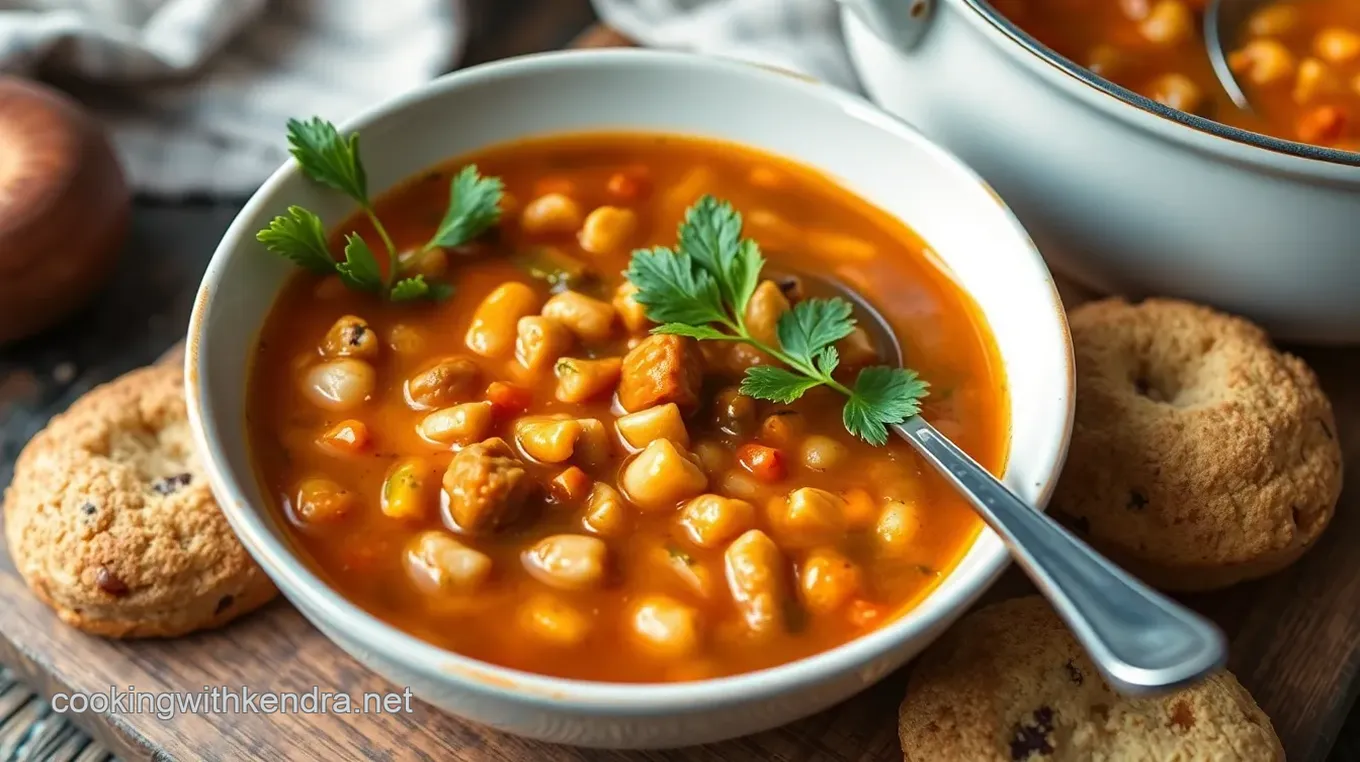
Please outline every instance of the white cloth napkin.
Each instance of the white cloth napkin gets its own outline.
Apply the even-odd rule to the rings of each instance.
[[[466,28],[462,4],[456,0],[0,0],[0,71],[52,79],[73,92],[107,126],[136,190],[155,195],[243,195],[251,192],[286,159],[285,123],[288,118],[317,116],[338,121],[450,69],[461,54]]]
[[[743,59],[799,72],[848,89],[860,90],[843,42],[836,0],[593,0],[598,14],[613,28],[645,46],[685,50]]]

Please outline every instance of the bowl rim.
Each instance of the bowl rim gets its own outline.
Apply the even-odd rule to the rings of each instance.
[[[446,650],[386,623],[349,601],[319,577],[267,523],[264,508],[253,508],[219,453],[219,424],[202,378],[208,371],[203,342],[208,333],[206,315],[229,259],[254,232],[245,224],[273,201],[278,188],[299,170],[292,158],[267,179],[236,216],[210,260],[192,309],[186,342],[185,373],[189,422],[220,508],[246,548],[304,615],[346,628],[341,640],[358,643],[413,674],[453,681],[490,697],[560,709],[564,701],[576,710],[635,714],[700,706],[722,706],[767,697],[859,669],[914,638],[935,637],[991,586],[1010,562],[1009,554],[989,527],[983,527],[965,555],[977,552],[979,542],[992,541],[975,564],[974,581],[943,600],[938,585],[914,606],[884,626],[831,649],[765,669],[728,676],[678,683],[623,683],[561,678],[504,667]],[[1065,367],[1052,369],[1063,376],[1062,413],[1033,434],[1054,456],[1045,471],[1026,475],[1035,484],[1038,506],[1047,505],[1066,457],[1074,416],[1074,357],[1065,311],[1057,287],[1038,250],[1010,209],[970,167],[908,125],[852,93],[777,70],[724,58],[654,50],[602,49],[546,52],[499,60],[458,70],[369,108],[338,125],[342,131],[358,130],[376,120],[469,86],[565,68],[609,67],[676,72],[704,68],[716,73],[747,79],[753,87],[785,87],[791,97],[829,100],[849,117],[892,134],[988,191],[1007,225],[1023,244],[1024,265],[1050,288],[1046,298],[1060,336]],[[338,640],[320,627],[329,640]]]
[[[1306,160],[1326,166],[1360,167],[1360,153],[1314,145],[1263,134],[1232,126],[1167,106],[1104,78],[1055,51],[1006,17],[987,0],[956,0],[972,11],[970,17],[1018,45],[1020,49],[1101,97],[1109,97],[1120,103],[1150,114],[1178,128],[1187,128],[1210,138],[1251,148],[1250,157],[1257,160],[1271,154]]]

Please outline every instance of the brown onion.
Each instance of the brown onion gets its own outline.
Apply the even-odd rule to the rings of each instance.
[[[108,277],[126,235],[130,209],[130,194],[113,148],[97,124],[68,97],[50,88],[18,78],[0,76],[0,344],[29,336],[55,323],[83,304]]]

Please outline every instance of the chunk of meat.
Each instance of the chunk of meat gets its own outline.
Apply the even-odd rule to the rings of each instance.
[[[660,405],[674,402],[686,416],[698,408],[704,370],[703,357],[695,339],[673,335],[652,335],[641,342],[624,357],[621,380],[618,389],[619,402],[629,413]]]
[[[461,450],[452,460],[443,478],[443,486],[448,495],[448,509],[457,530],[465,534],[487,533],[507,525],[517,518],[530,498],[537,492],[538,486],[528,473],[522,460],[515,456],[510,446],[502,438],[491,438]]]

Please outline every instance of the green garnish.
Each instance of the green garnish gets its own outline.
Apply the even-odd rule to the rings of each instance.
[[[343,261],[337,262],[330,252],[322,222],[315,214],[298,206],[289,207],[287,215],[277,217],[256,236],[266,249],[318,274],[337,273],[345,285],[353,289],[378,294],[392,301],[443,300],[452,293],[451,285],[427,280],[423,275],[402,273],[393,241],[375,211],[367,187],[367,176],[361,159],[358,134],[341,136],[333,124],[315,117],[308,121],[290,120],[287,127],[291,153],[309,179],[345,194],[359,204],[382,242],[389,264],[385,272],[368,244],[354,232],[347,235]],[[481,177],[474,165],[465,166],[451,181],[449,206],[433,237],[420,250],[457,247],[474,239],[499,221],[503,185],[499,179]]]
[[[920,402],[927,394],[928,385],[911,369],[878,366],[862,369],[850,387],[832,377],[840,361],[834,344],[853,332],[852,304],[840,298],[801,300],[777,320],[777,347],[752,336],[744,321],[747,306],[758,284],[765,261],[755,241],[742,238],[742,216],[728,203],[705,195],[688,210],[678,232],[678,247],[634,251],[626,276],[638,290],[633,298],[645,307],[648,318],[660,324],[651,332],[749,344],[781,362],[785,367],[763,365],[749,368],[739,390],[749,397],[789,404],[814,387],[827,386],[847,396],[842,419],[848,432],[878,446],[887,443],[887,425],[900,423],[920,411]]]

